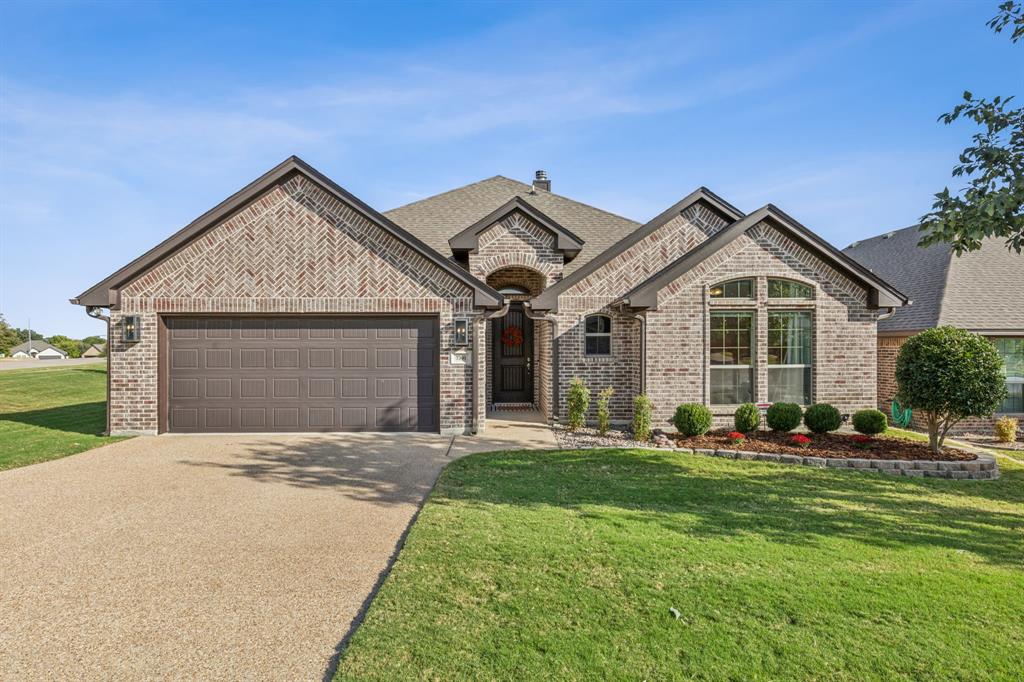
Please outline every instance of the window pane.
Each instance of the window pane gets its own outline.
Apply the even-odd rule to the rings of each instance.
[[[768,294],[769,298],[811,298],[813,294],[813,289],[809,286],[801,283],[780,279],[768,279]]]
[[[710,288],[710,296],[713,298],[752,298],[753,292],[753,280],[749,279],[741,279],[715,285]]]
[[[768,402],[787,402],[805,405],[810,404],[811,368],[807,367],[768,367]]]
[[[778,312],[769,314],[768,347],[767,361],[769,365],[776,365],[811,364],[811,317],[809,312]]]
[[[1004,369],[1006,380],[1007,395],[998,411],[1004,413],[1024,413],[1024,338],[1005,337],[996,339],[994,343],[1004,362]]]
[[[712,314],[711,322],[710,347],[710,361],[712,365],[722,365],[751,364],[753,356],[751,343],[752,339],[752,326],[753,320],[752,313],[742,312],[717,312]]]
[[[738,404],[753,401],[753,368],[712,367],[710,375],[711,404]]]
[[[606,355],[610,354],[610,336],[588,336],[586,339],[586,354],[591,355]]]
[[[610,318],[602,315],[591,315],[586,318],[586,333],[610,333]]]
[[[1024,382],[1007,382],[1006,387],[1008,394],[998,411],[1002,413],[1024,413]]]

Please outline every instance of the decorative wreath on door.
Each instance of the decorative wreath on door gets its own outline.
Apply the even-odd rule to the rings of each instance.
[[[524,337],[522,329],[518,326],[509,326],[502,331],[501,338],[501,343],[505,346],[518,346],[524,344]]]

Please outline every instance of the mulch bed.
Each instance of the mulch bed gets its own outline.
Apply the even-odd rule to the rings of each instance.
[[[801,455],[811,457],[877,459],[898,460],[967,461],[977,459],[975,454],[952,448],[943,448],[942,453],[937,455],[931,452],[927,443],[892,437],[876,437],[866,444],[856,443],[852,434],[831,433],[825,434],[805,434],[812,442],[802,447],[792,443],[793,433],[778,433],[770,431],[759,431],[752,434],[736,445],[726,434],[730,432],[725,429],[712,431],[702,436],[686,438],[674,433],[664,434],[677,443],[677,447],[716,449]]]

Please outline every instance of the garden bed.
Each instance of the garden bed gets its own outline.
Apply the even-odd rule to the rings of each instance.
[[[844,433],[800,434],[810,440],[805,446],[794,444],[793,439],[797,434],[768,431],[758,431],[737,442],[730,438],[726,429],[711,432],[697,437],[683,437],[675,433],[665,433],[676,447],[700,449],[725,449],[800,455],[813,457],[875,459],[915,461],[919,460],[940,461],[971,461],[977,459],[976,453],[945,447],[940,454],[933,453],[926,443],[902,438],[888,436],[871,438]]]

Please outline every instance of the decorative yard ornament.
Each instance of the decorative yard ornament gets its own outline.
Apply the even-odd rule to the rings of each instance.
[[[501,338],[501,343],[507,347],[512,347],[522,345],[524,342],[524,337],[522,329],[518,326],[509,326],[502,331]]]
[[[891,406],[891,414],[894,424],[903,428],[907,428],[910,424],[912,420],[912,411],[909,407],[904,410],[898,401],[893,400]]]

